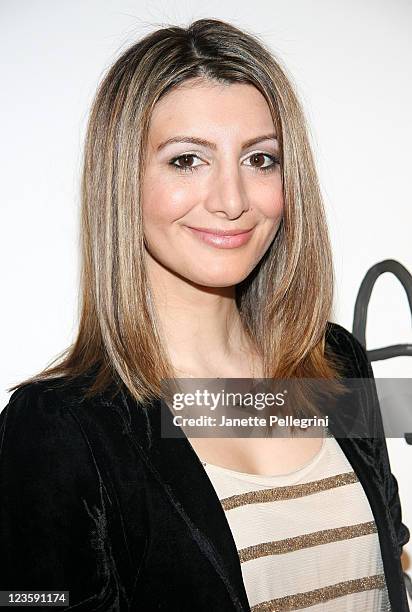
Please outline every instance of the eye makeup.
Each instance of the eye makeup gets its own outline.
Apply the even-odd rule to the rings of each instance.
[[[185,153],[180,155],[176,156],[169,160],[168,164],[174,168],[179,172],[183,172],[183,173],[196,171],[202,164],[195,166],[179,166],[175,163],[183,159],[194,158],[200,159],[197,154],[193,153]],[[279,158],[273,155],[267,153],[259,152],[253,152],[245,159],[249,159],[253,157],[261,156],[266,157],[270,159],[272,163],[270,165],[261,167],[256,167],[250,166],[256,171],[265,173],[274,171],[276,168],[276,166],[280,164]]]

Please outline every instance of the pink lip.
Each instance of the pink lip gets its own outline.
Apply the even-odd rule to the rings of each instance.
[[[206,243],[216,247],[225,249],[238,247],[248,242],[253,232],[254,227],[248,230],[221,230],[205,228],[195,228],[188,226],[186,226],[192,233]]]
[[[250,230],[254,228],[245,229],[241,229],[223,230],[211,228],[195,227],[187,226],[191,229],[193,229],[206,233],[210,233],[216,235],[231,236],[249,232]]]

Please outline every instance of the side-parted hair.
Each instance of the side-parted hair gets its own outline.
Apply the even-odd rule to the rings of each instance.
[[[79,295],[79,324],[75,341],[37,375],[14,386],[11,390],[29,382],[58,377],[73,379],[91,371],[95,373],[87,394],[91,396],[101,392],[114,381],[123,382],[138,402],[161,396],[163,379],[176,376],[162,342],[146,268],[140,185],[144,175],[149,124],[154,107],[163,96],[180,85],[190,86],[204,79],[222,84],[241,83],[251,84],[262,93],[270,110],[279,142],[284,201],[283,218],[274,240],[252,273],[236,286],[236,301],[244,327],[262,357],[265,378],[340,378],[337,362],[325,352],[325,334],[332,307],[334,275],[331,249],[323,205],[303,111],[285,71],[267,47],[253,35],[221,20],[201,18],[187,27],[167,26],[150,33],[127,49],[108,70],[98,88],[91,108],[85,142],[81,189],[81,289]]]

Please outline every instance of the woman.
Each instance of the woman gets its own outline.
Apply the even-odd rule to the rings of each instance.
[[[106,74],[94,100],[87,133],[82,190],[82,306],[77,338],[58,364],[16,386],[1,418],[0,508],[1,590],[70,591],[63,605],[78,610],[385,610],[408,610],[399,555],[410,534],[402,519],[396,479],[391,473],[375,386],[362,407],[372,421],[374,437],[358,439],[327,437],[224,439],[161,436],[160,407],[164,378],[317,378],[336,382],[345,378],[374,378],[364,349],[349,331],[329,321],[333,294],[332,258],[322,204],[302,111],[283,69],[257,38],[221,21],[203,18],[186,29],[171,26],[152,33],[124,52]],[[324,486],[313,491],[314,482]]]

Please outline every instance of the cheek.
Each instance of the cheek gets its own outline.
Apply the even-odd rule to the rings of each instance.
[[[143,188],[142,193],[142,211],[144,223],[148,231],[152,228],[158,227],[169,224],[184,216],[192,204],[191,199],[186,190],[181,187],[175,188],[160,179],[146,184]]]
[[[263,195],[262,193],[258,200],[259,204],[258,205],[260,212],[264,217],[270,220],[277,221],[283,213],[284,204],[283,191],[281,188],[275,190],[267,190]]]

